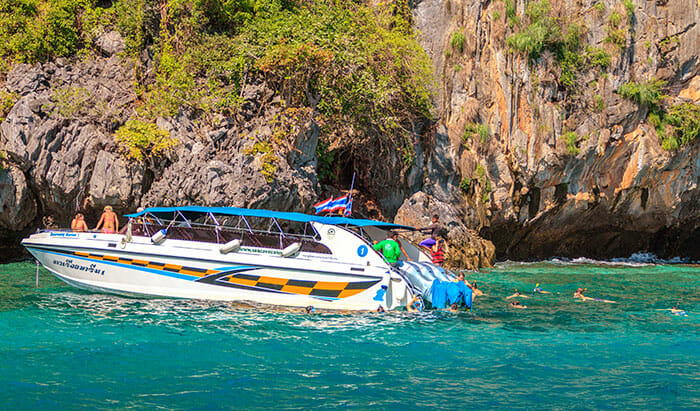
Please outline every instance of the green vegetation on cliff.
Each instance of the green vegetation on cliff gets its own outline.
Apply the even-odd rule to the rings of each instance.
[[[633,101],[639,105],[649,109],[648,119],[649,123],[654,126],[661,142],[662,147],[666,150],[675,150],[700,138],[700,106],[686,102],[663,107],[661,103],[666,96],[663,91],[666,81],[652,79],[643,83],[629,82],[618,87],[617,92],[620,96]]]
[[[178,140],[171,138],[168,132],[159,128],[155,124],[143,122],[138,120],[129,120],[115,132],[116,140],[126,152],[129,157],[137,161],[141,161],[149,157],[157,157],[178,144]]]
[[[136,63],[138,105],[135,118],[146,123],[182,112],[206,119],[217,113],[233,117],[241,107],[246,84],[263,84],[283,99],[286,107],[313,109],[315,119],[327,133],[321,139],[346,135],[355,139],[378,138],[384,149],[394,148],[410,163],[414,120],[431,117],[430,88],[434,83],[429,59],[414,37],[408,3],[402,0],[370,6],[364,2],[281,0],[117,0],[105,2],[93,0],[9,0],[0,4],[0,56],[3,61],[32,63],[61,56],[90,55],[96,35],[111,30],[119,31],[126,42],[125,56],[131,56]],[[155,71],[139,65],[146,52],[153,56]]]

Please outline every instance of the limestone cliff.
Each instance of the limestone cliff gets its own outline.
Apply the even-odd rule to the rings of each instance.
[[[453,169],[452,190],[443,201],[461,204],[468,225],[494,241],[500,258],[533,259],[555,256],[585,256],[603,258],[626,256],[637,250],[648,250],[664,256],[700,257],[700,215],[698,211],[700,164],[697,141],[674,151],[663,150],[654,127],[647,120],[648,107],[623,98],[616,91],[624,83],[665,80],[666,106],[683,102],[700,103],[700,2],[694,0],[664,1],[616,1],[604,0],[550,1],[428,0],[418,2],[414,11],[416,27],[422,34],[422,43],[435,63],[436,75],[440,78],[437,101],[443,126],[438,132],[451,152],[443,176]],[[532,10],[550,16],[554,24],[574,26],[581,33],[578,67],[545,48],[536,56],[518,51],[517,32],[527,32],[534,19],[544,19]],[[433,193],[429,182],[424,186],[427,193],[444,197],[443,189]],[[463,195],[458,194],[457,181],[461,179]],[[611,58],[607,62],[594,59],[600,55]],[[428,182],[436,176],[426,175]]]
[[[101,53],[83,60],[67,59],[13,67],[1,87],[14,98],[0,127],[0,234],[6,245],[39,226],[47,214],[65,225],[76,210],[87,212],[88,221],[95,221],[103,205],[110,204],[121,214],[143,205],[201,204],[257,207],[308,212],[319,197],[345,188],[353,171],[358,173],[358,205],[365,215],[422,227],[433,213],[441,214],[451,245],[448,257],[454,266],[475,267],[493,263],[494,246],[475,233],[493,241],[499,258],[530,259],[558,256],[616,257],[647,249],[663,256],[682,256],[700,259],[700,212],[697,207],[700,164],[697,141],[670,152],[662,148],[656,130],[646,119],[650,108],[619,96],[618,87],[631,81],[665,80],[666,106],[685,101],[700,103],[700,2],[695,0],[661,1],[549,1],[546,12],[556,22],[575,22],[580,29],[580,61],[575,67],[545,47],[536,57],[514,49],[508,39],[528,29],[530,1],[423,0],[412,3],[413,23],[435,68],[435,120],[417,119],[413,125],[412,162],[403,161],[400,153],[377,146],[377,140],[336,139],[329,149],[336,151],[335,165],[344,176],[335,188],[319,184],[319,125],[310,111],[299,110],[294,124],[285,124],[290,138],[275,147],[273,161],[255,143],[276,132],[278,114],[288,107],[261,79],[251,79],[240,92],[244,103],[235,115],[203,120],[183,111],[175,116],[158,118],[157,125],[181,142],[163,157],[140,162],[127,159],[117,146],[113,134],[134,112],[139,97],[134,85],[137,67],[148,75],[155,62],[145,51],[138,62],[120,56],[124,45],[117,32],[104,33],[95,42]],[[274,175],[260,172],[274,165]]]

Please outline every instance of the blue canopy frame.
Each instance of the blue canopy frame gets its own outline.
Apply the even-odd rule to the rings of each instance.
[[[274,211],[261,209],[252,209],[229,207],[213,207],[191,206],[185,206],[181,207],[156,207],[148,208],[141,212],[127,215],[125,217],[134,218],[149,214],[155,217],[165,219],[172,216],[177,213],[188,219],[193,219],[207,213],[222,215],[253,217],[271,218],[302,222],[315,222],[332,225],[349,225],[359,227],[373,226],[388,230],[394,229],[417,230],[413,227],[391,223],[365,219],[357,219],[345,217],[325,217],[293,212]]]

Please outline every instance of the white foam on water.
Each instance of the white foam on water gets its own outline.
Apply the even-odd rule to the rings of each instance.
[[[530,262],[514,261],[508,260],[496,263],[500,266],[517,265],[528,265],[546,263],[560,265],[579,265],[583,264],[621,266],[638,267],[655,265],[676,264],[685,264],[694,263],[689,258],[675,257],[668,259],[663,259],[652,253],[646,252],[633,253],[630,257],[624,258],[612,258],[608,260],[598,260],[585,257],[580,257],[571,259],[564,257],[554,257],[547,260]]]

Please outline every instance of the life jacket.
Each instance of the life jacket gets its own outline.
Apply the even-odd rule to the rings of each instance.
[[[444,252],[442,248],[443,247],[438,247],[437,251],[435,251],[431,250],[432,254],[432,263],[436,265],[441,265],[444,261]]]

